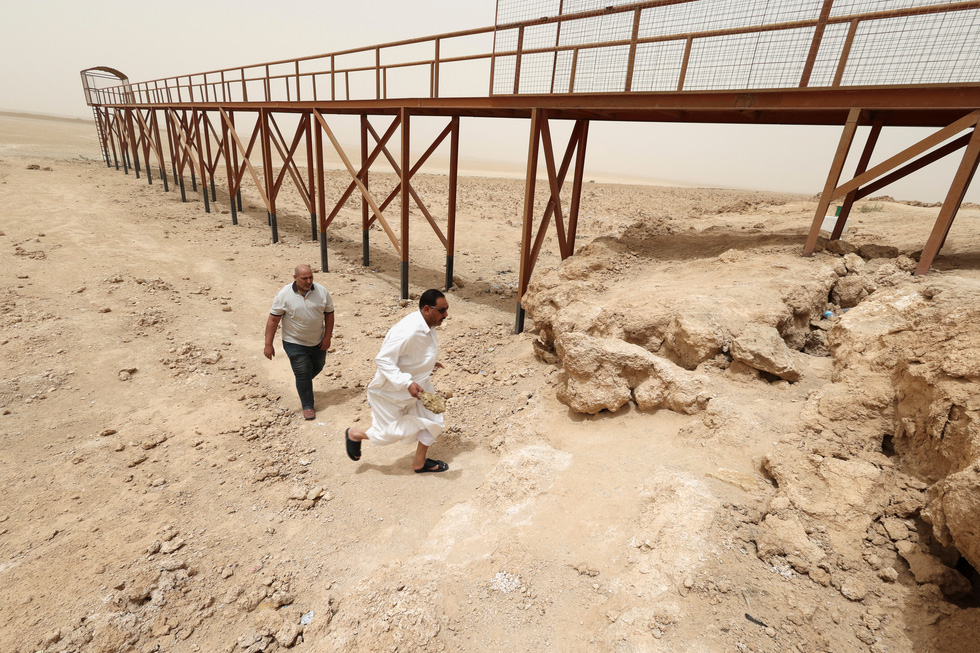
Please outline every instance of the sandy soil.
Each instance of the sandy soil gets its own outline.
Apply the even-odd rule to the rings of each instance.
[[[714,413],[639,409],[633,401],[613,412],[578,414],[557,398],[564,371],[533,353],[539,333],[512,335],[523,182],[471,177],[460,180],[456,269],[435,387],[448,393],[447,430],[431,450],[452,467],[446,474],[412,475],[410,447],[367,448],[357,464],[344,453],[343,428],[370,420],[364,387],[373,374],[373,358],[388,327],[413,307],[399,300],[399,261],[381,230],[373,231],[371,266],[361,265],[360,207],[349,203],[330,232],[330,272],[319,272],[319,246],[309,241],[309,218],[294,195],[285,192],[274,246],[257,194],[247,192],[239,226],[233,226],[223,198],[206,214],[199,194],[182,204],[178,194],[104,166],[90,124],[0,116],[0,303],[0,448],[0,651],[226,651],[325,650],[968,651],[979,630],[972,594],[951,603],[895,561],[896,578],[870,581],[845,555],[828,568],[829,581],[759,557],[757,537],[779,489],[763,460],[776,446],[801,436],[806,399],[833,381],[830,357],[800,354],[801,381],[790,383],[716,375]],[[623,255],[585,297],[615,298],[624,319],[670,289],[691,298],[738,286],[752,299],[792,272],[816,203],[809,197],[737,191],[589,184],[584,192],[579,247],[597,238]],[[270,301],[301,261],[311,263],[337,304],[335,337],[324,374],[315,381],[318,418],[304,422],[281,345],[272,363],[262,357],[263,331]],[[855,214],[847,239],[892,245],[907,253],[924,245],[937,209],[880,201]],[[975,280],[980,259],[980,210],[964,209],[936,267]],[[444,281],[444,252],[420,215],[414,215],[411,296]],[[418,188],[436,215],[445,215],[445,176],[420,176]],[[537,265],[538,278],[558,270],[557,246],[550,238]],[[654,238],[632,239],[637,223],[664,227]],[[736,249],[751,267],[714,264]],[[328,196],[348,183],[338,174],[330,177]],[[820,539],[820,523],[807,521],[808,535]],[[856,546],[867,538],[863,529],[851,533]]]

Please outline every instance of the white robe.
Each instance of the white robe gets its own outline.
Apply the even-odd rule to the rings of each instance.
[[[411,443],[417,441],[429,447],[444,428],[443,416],[430,411],[408,393],[408,388],[413,381],[429,393],[434,391],[430,378],[438,357],[438,345],[435,332],[425,321],[420,311],[416,311],[401,320],[389,330],[375,360],[377,371],[367,390],[368,399],[372,412],[372,426],[365,432],[373,445],[386,445],[398,442]]]

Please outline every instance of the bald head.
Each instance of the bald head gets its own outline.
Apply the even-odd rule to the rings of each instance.
[[[308,265],[300,264],[294,268],[294,280],[297,288],[305,294],[307,292],[312,288],[313,280],[313,274],[311,269]]]

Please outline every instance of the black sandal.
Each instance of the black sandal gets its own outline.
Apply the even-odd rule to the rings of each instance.
[[[414,470],[416,473],[439,472],[447,471],[449,468],[448,464],[443,461],[430,459],[427,458],[422,468]]]
[[[354,441],[349,438],[349,432],[350,428],[345,430],[346,451],[349,458],[354,461],[358,461],[361,456],[361,441]]]

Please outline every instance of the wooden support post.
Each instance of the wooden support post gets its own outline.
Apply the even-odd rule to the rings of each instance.
[[[222,118],[222,138],[226,163],[226,171],[228,187],[229,205],[232,222],[233,226],[238,224],[238,215],[236,199],[236,181],[237,177],[235,168],[233,169],[231,152],[232,148],[230,129],[227,121]]]
[[[123,164],[123,168],[124,174],[129,175],[129,163],[128,144],[129,140],[126,135],[126,131],[124,113],[117,109],[116,112],[116,125],[119,138],[120,154]]]
[[[514,330],[515,334],[521,334],[524,328],[525,312],[521,302],[528,285],[530,274],[533,264],[531,260],[532,233],[534,218],[534,197],[542,114],[542,110],[534,108],[532,113],[525,183],[525,191],[522,230],[521,251],[518,286],[518,297]]]
[[[360,118],[361,138],[361,159],[362,175],[361,180],[362,184],[365,189],[369,189],[368,150],[368,118],[366,114],[361,114]],[[370,208],[366,197],[362,194],[361,204],[362,216],[362,265],[366,267],[370,265],[369,236],[369,214]]]
[[[235,192],[235,201],[239,214],[243,209],[240,177],[238,177],[239,164],[238,159],[239,152],[237,147],[232,147],[232,160],[233,168],[236,172]],[[230,110],[227,112],[229,127],[233,132],[236,128],[234,111]]]
[[[140,168],[138,146],[134,128],[131,109],[126,109],[126,123],[130,148],[132,152],[132,165],[136,178],[140,179]]]
[[[268,204],[267,209],[268,223],[271,228],[272,242],[277,243],[279,239],[274,193],[274,177],[272,169],[271,140],[268,111],[260,108],[260,116],[261,142],[263,166],[263,178]]]
[[[178,118],[175,112],[171,112],[171,120],[175,122],[173,132],[174,143],[177,150],[177,174],[179,187],[181,195],[181,201],[187,203],[186,189],[184,178],[184,167],[187,159],[186,144],[181,137],[181,132],[183,128],[182,122]]]
[[[317,214],[315,192],[316,186],[314,182],[315,170],[313,155],[312,128],[312,119],[309,113],[303,113],[304,117],[307,121],[305,137],[307,154],[307,176],[310,207],[311,231],[311,240],[317,242]],[[297,94],[299,91],[299,86],[297,81]]]
[[[861,108],[851,108],[831,168],[817,207],[810,231],[804,246],[803,255],[808,256],[812,255],[815,249],[821,224],[831,201],[838,182],[857,127],[861,116]]]
[[[580,136],[581,129],[577,125],[572,132],[561,164],[556,175],[553,169],[553,154],[546,148],[546,162],[548,167],[549,185],[554,184],[552,192],[539,225],[530,253],[531,269],[527,272],[530,277],[547,233],[547,225],[554,214],[559,238],[559,244],[560,254],[563,260],[566,256],[566,249],[562,232],[562,222],[560,210],[560,190],[564,183],[567,172],[571,164],[573,155]],[[542,118],[541,133],[542,144],[547,148],[551,147],[547,118]]]
[[[205,165],[204,150],[202,146],[202,119],[195,108],[192,112],[192,118],[196,133],[196,147],[198,155],[198,162],[201,173],[201,189],[205,212],[210,214],[210,202],[207,184],[206,174],[207,169]]]
[[[401,299],[409,299],[409,211],[410,207],[409,203],[410,197],[409,186],[411,162],[410,155],[410,131],[409,112],[403,107],[400,111],[401,117],[401,261]]]
[[[150,156],[150,135],[149,128],[142,115],[142,109],[137,108],[135,111],[138,118],[137,125],[139,129],[140,138],[138,139],[138,143],[142,143],[143,157],[145,164],[145,171],[148,185],[152,185],[152,171]]]
[[[915,274],[920,275],[928,271],[935,257],[939,252],[944,244],[950,228],[980,161],[980,130],[975,125],[971,137],[942,206],[938,217],[931,234],[921,255]]]
[[[313,113],[314,117],[323,129],[343,162],[345,167],[371,208],[374,216],[397,251],[401,251],[399,239],[383,217],[382,211],[360,179],[361,171],[354,168],[335,135],[320,113],[314,108]]]
[[[117,128],[117,121],[111,117],[111,112],[107,108],[105,111],[105,120],[107,128],[107,133],[111,149],[115,169],[119,171],[119,157],[117,153],[116,141]]]
[[[882,121],[878,120],[873,122],[865,147],[858,162],[855,172],[855,176],[862,174],[866,171],[882,128]],[[831,240],[839,240],[842,234],[854,202],[856,200],[859,189],[854,189],[847,194],[841,206],[841,210],[831,234]]]
[[[314,125],[315,133],[316,171],[317,179],[316,183],[318,208],[319,214],[319,226],[320,234],[319,239],[321,258],[321,270],[325,273],[329,271],[328,258],[326,226],[326,210],[324,181],[322,129],[319,124]],[[311,116],[311,123],[314,121]]]
[[[186,110],[184,110],[181,119],[181,124],[186,135],[186,156],[189,163],[192,152],[192,140],[194,137],[191,127],[192,123],[188,123]],[[197,179],[194,167],[192,163],[189,168],[191,179],[192,191],[196,193],[197,191]]]
[[[966,146],[969,142],[972,134],[967,133],[935,149],[888,174],[881,177],[877,180],[860,187],[855,197],[855,201],[864,198],[893,183],[925,167]]]
[[[448,200],[447,248],[446,271],[446,283],[445,287],[447,291],[453,287],[453,274],[455,239],[456,212],[457,204],[459,137],[459,131],[460,121],[459,116],[454,116],[451,120],[450,162]]]
[[[164,187],[165,192],[169,192],[169,187],[168,180],[163,159],[163,152],[156,109],[151,109],[151,128],[159,158],[160,174]]]
[[[584,171],[589,125],[589,120],[579,120],[577,126],[579,130],[578,145],[572,191],[570,202],[569,219],[567,231],[567,239],[568,257],[574,254],[582,186],[584,178]]]
[[[548,118],[544,117],[541,122],[541,140],[545,156],[545,165],[548,178],[549,188],[551,192],[549,206],[552,210],[554,217],[560,255],[563,260],[566,256],[567,245],[565,237],[564,218],[561,207],[560,196],[561,188],[564,182],[564,177],[559,180],[555,163],[553,145],[550,133],[550,123]],[[575,142],[577,134],[573,133],[570,146]],[[531,260],[536,261],[538,253],[536,250],[533,255]],[[547,219],[542,224],[546,223]]]
[[[204,129],[203,140],[205,146],[208,180],[211,191],[211,201],[216,203],[217,199],[215,181],[214,176],[216,164],[212,154],[211,143],[211,134],[212,128],[208,112],[202,109],[202,121],[206,129]]]
[[[177,170],[177,154],[176,154],[174,137],[171,126],[171,120],[169,111],[164,110],[164,114],[168,144],[168,148],[170,155],[173,182],[175,185],[179,185],[179,180]]]

